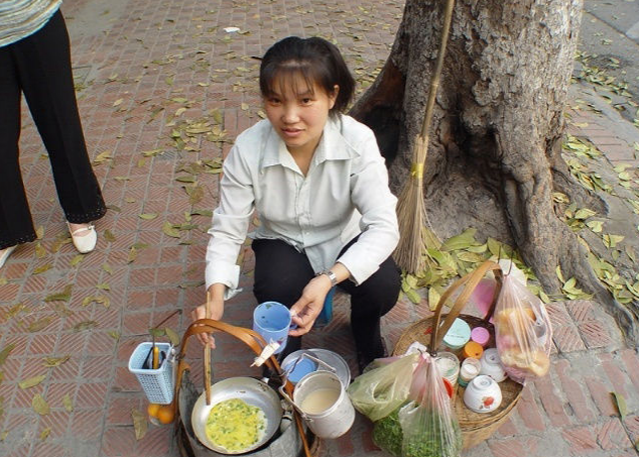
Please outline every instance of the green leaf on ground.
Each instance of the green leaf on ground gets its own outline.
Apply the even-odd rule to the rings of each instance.
[[[72,412],[74,408],[73,403],[68,393],[66,393],[63,398],[62,400],[63,404],[64,407],[67,412]]]
[[[11,352],[15,347],[15,343],[12,343],[4,347],[2,351],[0,351],[0,366],[2,366]]]
[[[132,416],[135,433],[136,440],[140,440],[146,435],[148,427],[147,418],[143,413],[135,408],[131,410],[131,416]]]
[[[46,374],[42,374],[37,376],[31,377],[23,381],[20,381],[18,384],[19,387],[24,390],[35,386],[39,384],[46,378]]]
[[[73,326],[72,330],[75,332],[80,332],[92,329],[98,326],[98,322],[91,320],[89,321],[84,321],[79,323],[74,326]]]
[[[132,246],[129,251],[127,261],[129,264],[135,261],[135,260],[137,256],[137,251],[135,247],[133,246]]]
[[[618,411],[622,420],[624,419],[627,414],[628,410],[626,402],[624,396],[615,392],[609,392],[612,396]]]
[[[421,301],[421,297],[417,291],[413,289],[409,289],[409,290],[405,292],[408,298],[411,302],[415,304],[419,304]]]
[[[35,412],[42,416],[46,415],[50,413],[50,408],[48,404],[41,394],[36,394],[32,399],[32,407]]]
[[[40,436],[40,440],[42,441],[46,440],[49,436],[51,432],[51,428],[49,427],[46,428],[41,431]]]
[[[40,259],[46,257],[47,253],[46,249],[42,246],[40,242],[37,242],[35,246],[36,257]]]
[[[27,330],[31,333],[39,332],[40,331],[44,329],[52,322],[53,318],[52,316],[48,316],[43,318],[42,318],[35,321],[30,324],[27,328]]]
[[[170,222],[166,221],[165,222],[162,228],[163,233],[167,235],[168,236],[176,238],[180,238],[180,233]]]
[[[35,275],[43,273],[53,268],[53,266],[51,263],[47,263],[47,264],[41,266],[34,269],[33,274]]]
[[[82,254],[77,254],[70,262],[70,266],[73,267],[77,266],[80,263],[84,260],[84,255]]]
[[[110,275],[113,274],[113,270],[109,264],[108,263],[104,263],[102,266],[102,269],[107,273]]]
[[[95,303],[103,305],[106,309],[110,307],[110,299],[107,297],[100,295],[94,295],[92,296],[88,296],[83,299],[82,306],[87,306],[92,303]]]
[[[69,355],[65,355],[67,356],[57,357],[46,357],[44,360],[43,365],[46,367],[50,368],[59,366],[65,363],[69,360],[71,356]]]
[[[590,221],[586,223],[586,225],[592,232],[597,233],[601,233],[603,229],[603,221],[598,221],[594,220],[596,221]]]
[[[116,238],[112,232],[108,229],[107,229],[103,232],[103,236],[106,241],[111,242],[115,241],[116,239]]]
[[[433,311],[435,310],[438,304],[441,297],[441,295],[434,287],[430,287],[428,293],[428,301],[430,310]]]
[[[70,284],[66,286],[65,287],[62,292],[55,293],[45,297],[44,301],[46,302],[59,301],[63,301],[68,302],[71,297],[72,287],[74,287]]]

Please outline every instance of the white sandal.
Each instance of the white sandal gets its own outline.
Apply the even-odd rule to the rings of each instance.
[[[16,249],[17,245],[14,245],[0,250],[0,268],[2,268],[12,252]]]
[[[96,246],[97,242],[97,233],[93,224],[89,224],[87,227],[83,227],[76,230],[72,232],[70,230],[69,223],[67,222],[72,240],[75,247],[78,252],[82,254],[88,253],[94,250]],[[85,235],[79,236],[77,235],[83,232],[89,232]]]

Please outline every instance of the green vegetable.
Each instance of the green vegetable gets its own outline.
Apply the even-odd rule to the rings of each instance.
[[[404,434],[399,419],[399,412],[404,406],[403,404],[389,415],[374,423],[373,434],[373,439],[376,445],[395,457],[459,457],[462,447],[461,430],[457,421],[452,420],[453,434],[456,442],[443,444],[442,439],[448,435],[441,430],[442,421],[438,415],[432,414],[429,422],[421,434],[414,435],[404,440]]]
[[[403,434],[398,416],[400,407],[384,418],[374,423],[373,434],[373,439],[376,445],[390,454],[396,457],[401,457]]]

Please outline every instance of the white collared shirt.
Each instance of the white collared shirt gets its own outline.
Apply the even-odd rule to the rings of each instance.
[[[227,285],[227,299],[237,292],[240,269],[236,263],[239,251],[246,238],[252,214],[257,209],[261,224],[249,237],[256,239],[281,239],[306,254],[316,274],[331,267],[338,261],[347,268],[356,284],[360,284],[373,274],[395,249],[399,238],[396,210],[397,200],[388,187],[388,173],[372,130],[348,116],[340,115],[335,119],[330,116],[305,177],[268,120],[263,120],[240,134],[224,163],[219,207],[214,211],[212,228],[208,232],[211,236],[207,249],[205,277],[207,290],[214,282]],[[337,259],[338,255],[344,245],[361,233],[359,240]]]

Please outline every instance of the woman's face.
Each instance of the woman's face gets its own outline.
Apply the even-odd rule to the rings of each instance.
[[[320,140],[329,115],[329,111],[334,105],[338,90],[338,85],[332,94],[327,94],[317,83],[310,87],[300,73],[290,75],[286,75],[283,81],[276,79],[273,83],[273,94],[264,98],[266,115],[280,137],[285,143],[289,152],[293,155],[312,155]]]

